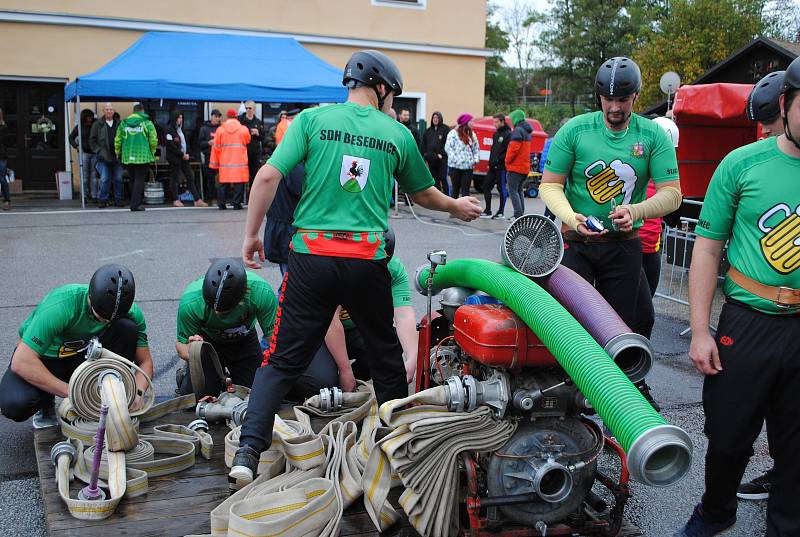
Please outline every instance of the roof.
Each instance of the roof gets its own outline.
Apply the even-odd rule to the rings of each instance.
[[[136,100],[145,98],[199,100],[228,102],[246,99],[262,102],[340,102],[346,98],[346,91],[341,82],[342,71],[317,57],[291,38],[284,38],[219,34],[200,34],[169,32],[148,32],[124,52],[95,72],[79,77],[65,87],[65,100],[72,101],[79,95],[83,101],[116,100]]]

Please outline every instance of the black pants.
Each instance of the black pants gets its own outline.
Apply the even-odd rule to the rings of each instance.
[[[242,430],[240,444],[249,446],[260,452],[270,446],[275,414],[280,404],[298,377],[306,370],[314,355],[322,344],[332,317],[337,307],[341,305],[347,309],[356,325],[360,327],[370,350],[369,367],[379,404],[395,398],[406,397],[408,392],[402,356],[402,350],[393,328],[393,307],[390,289],[390,278],[386,260],[367,260],[309,255],[290,252],[288,270],[283,281],[268,364],[260,368],[256,374],[247,414]]]
[[[442,192],[449,195],[449,190],[447,182],[447,167],[445,159],[432,158],[430,159],[426,159],[427,164],[435,182],[435,186]]]
[[[249,179],[251,184],[261,165],[261,147],[259,143],[257,151],[253,151],[248,149],[248,159]]]
[[[209,168],[208,165],[209,158],[207,157],[203,165],[202,169],[204,194],[207,200],[212,198],[215,194],[217,189],[216,180],[217,170]]]
[[[705,433],[708,438],[705,474],[705,493],[703,497],[703,511],[713,521],[724,521],[735,515],[737,507],[736,491],[753,451],[753,445],[766,418],[769,446],[775,462],[767,510],[767,537],[800,537],[800,466],[796,461],[800,448],[800,420],[797,416],[800,396],[800,315],[785,317],[760,313],[744,305],[728,302],[723,306],[716,337],[723,371],[714,376],[706,376],[703,389],[703,403],[706,420]]]
[[[338,368],[333,357],[324,343],[317,351],[307,369],[300,376],[296,381],[287,395],[286,399],[293,402],[301,402],[310,397],[318,394],[322,388],[328,388],[340,385],[339,382]]]
[[[259,341],[256,330],[252,330],[244,336],[234,341],[226,342],[211,342],[223,368],[227,367],[232,383],[248,387],[252,386],[255,373],[262,361],[262,355]],[[202,363],[205,380],[205,387],[201,396],[211,395],[218,396],[225,388],[225,379],[220,379],[210,359],[204,358]],[[189,374],[185,374],[178,390],[182,396],[194,392]],[[201,334],[206,341],[211,341],[206,334]]]
[[[6,417],[17,422],[25,421],[41,408],[45,408],[53,404],[54,395],[37,388],[15,373],[9,368],[0,382],[0,408]],[[135,357],[138,333],[137,325],[131,320],[126,318],[121,318],[114,322],[100,335],[99,340],[105,348],[133,361]],[[77,367],[85,360],[85,350],[72,357],[60,359],[43,359],[42,363],[54,376],[63,381],[67,382]]]
[[[227,193],[227,188],[229,185],[233,187],[233,206],[242,206],[244,195],[244,183],[219,183],[218,192],[218,198],[217,200],[218,206],[224,206]]]
[[[637,238],[630,240],[585,243],[576,241],[565,241],[565,249],[562,264],[579,274],[596,288],[622,319],[633,331],[649,338],[654,324],[654,311],[649,287],[642,266],[641,241]]]
[[[485,207],[484,211],[488,214],[491,213],[491,209],[492,191],[496,184],[500,199],[500,205],[497,213],[503,215],[506,201],[505,170],[490,167],[485,177],[483,184],[483,190],[485,202]]]
[[[149,174],[150,167],[149,164],[128,164],[127,168],[131,184],[131,210],[141,206],[143,199],[145,181]]]
[[[170,163],[170,188],[174,200],[178,200],[180,193],[180,175],[182,174],[186,180],[187,188],[192,195],[195,201],[200,200],[201,197],[196,186],[195,177],[188,160],[181,160]]]
[[[642,260],[642,264],[643,268],[651,295],[651,297],[655,295],[660,279],[661,269],[661,251],[657,252],[651,253],[643,253]]]
[[[449,170],[450,176],[452,183],[452,192],[450,193],[453,198],[457,198],[461,196],[468,196],[470,192],[470,188],[473,176],[473,170],[471,169],[463,170],[451,167]]]

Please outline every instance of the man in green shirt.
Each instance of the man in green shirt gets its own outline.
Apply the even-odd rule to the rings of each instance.
[[[800,420],[796,417],[800,398],[800,193],[800,57],[786,69],[780,105],[784,133],[736,149],[723,159],[712,177],[696,229],[698,237],[693,250],[689,281],[690,318],[692,333],[689,355],[697,370],[704,374],[703,398],[708,442],[705,470],[705,493],[679,536],[715,535],[736,523],[736,491],[765,420],[774,461],[767,510],[767,537],[800,535],[800,497],[797,493],[800,473],[796,458],[800,448]],[[730,267],[724,283],[725,300],[715,338],[709,330],[710,313],[722,251],[727,241]]]
[[[229,258],[221,258],[212,263],[205,276],[190,283],[182,294],[178,310],[176,351],[182,360],[188,360],[189,343],[196,341],[208,341],[213,345],[223,368],[227,368],[233,383],[248,387],[252,386],[254,374],[262,362],[261,346],[254,326],[257,320],[266,338],[272,334],[277,304],[274,292],[267,282],[253,272],[247,272],[241,260]],[[205,385],[200,396],[211,395],[216,396],[225,389],[225,379],[219,377],[213,363],[205,356],[202,363],[205,379]],[[183,368],[177,373],[178,393],[182,395],[194,392],[187,369]]]
[[[148,346],[145,320],[139,307],[134,303],[135,285],[132,273],[125,266],[110,264],[99,268],[93,275],[89,284],[71,284],[58,287],[47,294],[19,328],[19,340],[12,357],[10,366],[0,382],[0,405],[3,415],[15,421],[23,421],[37,413],[33,425],[37,427],[55,425],[54,396],[68,397],[68,382],[73,372],[85,360],[85,352],[91,339],[97,336],[104,347],[134,362],[152,379],[153,373],[153,362]],[[147,387],[146,379],[138,373],[135,381],[140,392]]]
[[[230,477],[245,483],[253,479],[260,452],[269,447],[275,412],[295,379],[305,370],[323,340],[338,305],[344,306],[361,329],[370,352],[369,366],[379,403],[408,395],[401,348],[392,324],[393,311],[389,274],[383,242],[394,176],[402,189],[423,207],[445,211],[466,221],[477,218],[481,210],[478,200],[469,196],[452,200],[434,187],[434,181],[409,130],[386,115],[395,97],[402,92],[402,76],[392,60],[378,51],[355,52],[344,68],[343,83],[349,89],[346,103],[304,110],[292,123],[268,163],[259,170],[251,191],[242,257],[250,268],[260,267],[252,255],[257,252],[261,262],[265,259],[259,231],[265,212],[271,204],[279,181],[300,162],[305,162],[304,186],[293,222],[298,231],[293,235],[288,271],[284,279],[268,364],[257,371],[250,403]]]
[[[157,135],[155,127],[149,117],[144,111],[142,103],[136,103],[133,108],[133,113],[122,122],[117,129],[114,142],[116,156],[127,169],[131,183],[131,211],[145,211],[142,205],[145,180],[149,172],[151,163],[155,161],[154,155],[157,147]]]
[[[562,263],[593,284],[629,327],[649,339],[654,321],[652,299],[642,265],[642,253],[638,230],[644,219],[664,216],[680,207],[681,197],[675,148],[665,132],[652,121],[631,112],[641,87],[641,76],[638,66],[629,58],[617,57],[605,62],[597,72],[595,90],[601,111],[576,116],[557,132],[548,152],[540,192],[545,205],[561,220],[566,249]],[[647,184],[652,177],[656,188],[655,195],[646,200]],[[600,221],[602,229],[586,224],[590,215]],[[641,385],[642,392],[649,397],[645,384]]]

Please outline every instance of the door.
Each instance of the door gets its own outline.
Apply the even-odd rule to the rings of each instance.
[[[64,84],[56,83],[0,81],[0,106],[9,129],[9,167],[14,170],[18,179],[22,180],[23,190],[56,191],[55,172],[65,170],[64,131]]]

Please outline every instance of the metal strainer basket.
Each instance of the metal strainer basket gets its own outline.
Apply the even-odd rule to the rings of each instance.
[[[502,258],[506,265],[529,277],[543,277],[548,275],[556,269],[560,263],[563,256],[564,248],[563,241],[560,231],[553,221],[543,215],[524,215],[516,220],[510,225],[505,234],[502,247]]]

